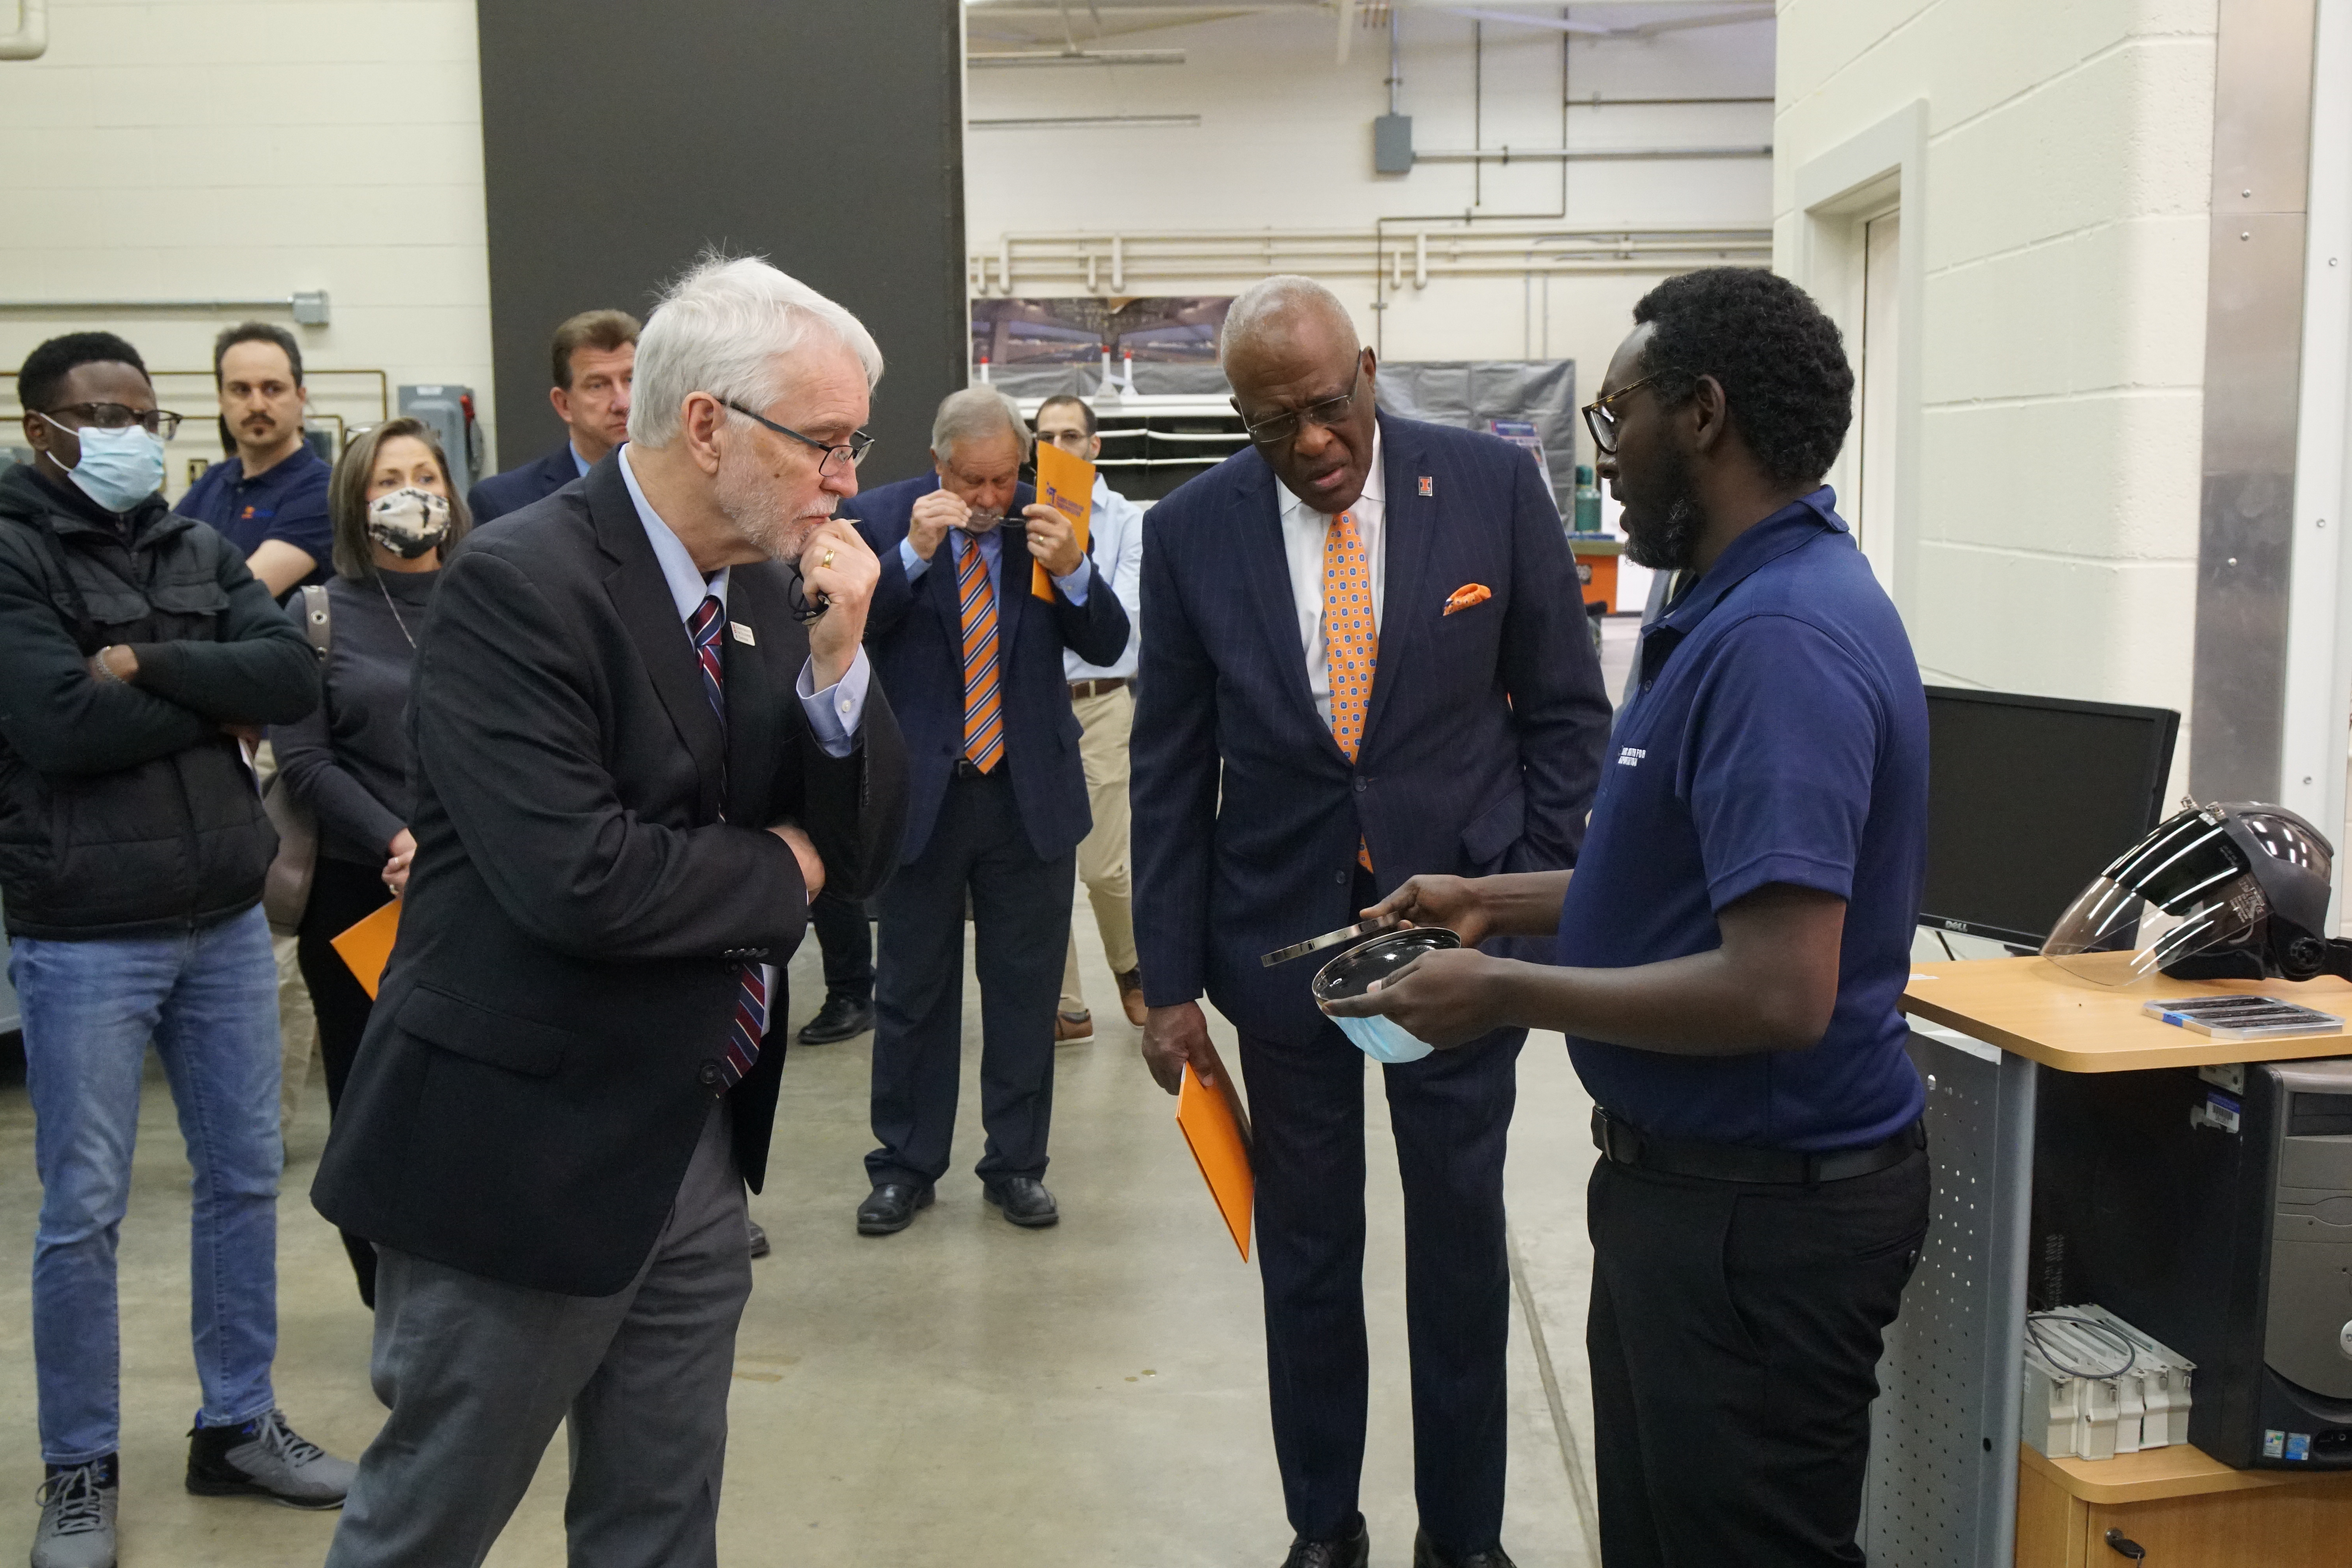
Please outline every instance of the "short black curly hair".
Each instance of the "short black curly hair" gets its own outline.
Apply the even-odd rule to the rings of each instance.
[[[1770,479],[1790,485],[1818,481],[1835,461],[1852,421],[1854,379],[1838,329],[1806,292],[1784,278],[1760,269],[1718,266],[1669,278],[1644,295],[1633,310],[1636,324],[1654,323],[1643,364],[1663,398],[1674,403],[1687,399],[1701,375],[1711,375],[1723,386],[1733,424]]]
[[[51,338],[37,346],[23,363],[17,384],[19,404],[28,412],[45,412],[54,406],[68,374],[85,364],[105,363],[126,363],[147,375],[146,368],[137,351],[126,341],[110,331],[79,331]]]

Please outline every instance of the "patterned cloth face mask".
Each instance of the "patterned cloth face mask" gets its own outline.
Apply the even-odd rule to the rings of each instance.
[[[374,500],[368,508],[367,532],[373,541],[404,560],[414,560],[440,546],[448,535],[452,520],[448,501],[440,496],[412,487],[392,491]]]

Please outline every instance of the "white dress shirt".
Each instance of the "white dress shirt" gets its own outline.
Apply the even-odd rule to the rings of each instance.
[[[1075,650],[1065,648],[1066,679],[1072,682],[1106,679],[1132,679],[1137,673],[1139,651],[1139,585],[1142,548],[1143,510],[1108,488],[1097,472],[1092,492],[1088,524],[1090,554],[1103,563],[1115,596],[1125,609],[1129,624],[1129,636],[1122,654],[1108,666],[1087,665]]]
[[[1326,540],[1333,517],[1320,512],[1277,481],[1284,547],[1305,656],[1309,689],[1318,713],[1328,727],[1331,717],[1331,698],[1324,624],[1324,570]],[[1385,502],[1381,439],[1376,426],[1369,469],[1361,497],[1349,509],[1366,557],[1376,637],[1383,620],[1385,572],[1384,549]]]

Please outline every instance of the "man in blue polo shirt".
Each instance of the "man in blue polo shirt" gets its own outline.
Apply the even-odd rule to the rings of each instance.
[[[297,585],[325,581],[331,563],[331,531],[326,509],[330,467],[304,441],[303,418],[306,398],[299,346],[290,331],[255,321],[224,330],[215,342],[215,377],[223,425],[236,446],[236,455],[209,468],[173,510],[204,521],[228,539],[274,597],[283,600]]]
[[[1835,328],[1795,285],[1763,272],[1717,268],[1669,279],[1643,298],[1587,418],[1619,500],[1633,560],[1688,578],[1643,640],[1576,871],[1482,879],[1416,878],[1379,906],[1465,937],[1558,932],[1554,964],[1517,963],[1465,948],[1426,955],[1372,994],[1328,1010],[1382,1014],[1442,1047],[1507,1025],[1561,1030],[1598,1108],[1588,1218],[1596,1259],[1589,1320],[1601,1546],[1609,1568],[1861,1563],[1855,1542],[1877,1360],[1927,1225],[1930,1177],[1919,1121],[1925,1100],[1898,1012],[1924,869],[1927,739],[1921,682],[1901,623],[1820,483],[1850,425],[1853,378]]]

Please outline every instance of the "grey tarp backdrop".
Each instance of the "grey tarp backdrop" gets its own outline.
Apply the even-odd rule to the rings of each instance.
[[[1573,360],[1547,362],[1382,362],[1378,372],[1379,402],[1385,410],[1407,417],[1464,428],[1486,430],[1489,420],[1530,421],[1543,440],[1555,502],[1565,514],[1573,493],[1579,425]]]

